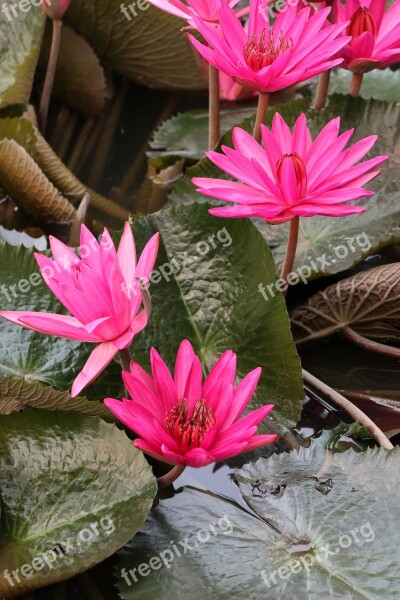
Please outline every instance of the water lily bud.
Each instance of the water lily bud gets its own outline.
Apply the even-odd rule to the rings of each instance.
[[[61,20],[69,6],[70,0],[41,0],[41,6],[44,12],[53,20]]]

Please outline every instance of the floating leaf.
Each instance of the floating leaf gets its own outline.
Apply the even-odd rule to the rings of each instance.
[[[368,99],[373,98],[390,102],[396,102],[400,101],[400,70],[394,71],[388,67],[384,69],[376,69],[364,75],[362,85],[359,94],[362,98]],[[333,71],[330,80],[329,91],[331,94],[335,93],[348,94],[353,73],[347,70],[339,68]]]
[[[85,37],[101,59],[126,77],[138,83],[160,89],[202,89],[206,87],[196,60],[195,54],[181,29],[186,25],[184,21],[156,8],[145,1],[126,5],[129,19],[122,12],[120,3],[101,0],[90,2],[83,0],[75,0],[70,6],[65,18],[77,33]],[[129,5],[134,7],[136,15],[129,11]]]
[[[71,398],[68,392],[60,392],[51,387],[41,385],[36,382],[29,382],[29,375],[25,379],[0,376],[0,414],[11,414],[12,412],[30,409],[36,409],[55,410],[75,412],[89,416],[98,416],[108,421],[113,422],[113,417],[109,410],[102,404],[94,401],[89,401],[83,397],[79,397]]]
[[[10,8],[10,4],[3,3],[2,13],[0,23],[0,108],[13,104],[26,104],[29,99],[43,32],[45,20],[45,15],[40,7],[29,5],[29,11],[22,11],[17,3],[11,6],[18,12],[16,17]]]
[[[262,459],[237,472],[236,477],[245,499],[260,518],[213,494],[186,488],[169,500],[163,501],[152,511],[138,535],[118,553],[120,561],[116,569],[118,588],[125,600],[160,600],[167,594],[179,600],[205,600],[211,598],[222,600],[277,600],[318,600],[322,595],[329,600],[362,600],[380,598],[396,600],[400,592],[400,577],[395,566],[399,558],[397,520],[400,515],[397,498],[400,485],[398,473],[399,449],[390,452],[378,448],[361,454],[351,451],[334,455],[334,461],[319,480],[314,477],[324,462],[325,449],[315,448]]]
[[[192,110],[174,116],[163,123],[156,131],[150,146],[152,151],[147,153],[149,157],[175,155],[199,160],[204,157],[204,153],[208,148],[208,126],[209,118],[208,111],[200,110]],[[254,107],[236,108],[229,110],[221,111],[221,133],[224,134],[235,125],[254,114]]]
[[[281,543],[266,549],[269,564],[265,572],[265,598],[285,597],[291,600],[317,600],[323,591],[324,598],[356,600],[382,597],[393,600],[400,594],[400,578],[393,568],[398,552],[396,523],[398,509],[396,500],[400,484],[397,467],[400,454],[398,447],[391,452],[376,448],[362,453],[351,451],[334,455],[331,465],[326,464],[318,480],[315,475],[323,465],[325,453],[321,447],[315,446],[311,449],[271,456],[268,460],[260,459],[254,464],[247,465],[236,474],[240,489],[246,501],[256,513],[279,533]]]
[[[293,331],[298,344],[328,336],[348,326],[363,336],[379,340],[390,340],[399,341],[400,335],[400,263],[394,263],[363,271],[351,277],[342,280],[332,285],[312,296],[303,304],[295,308],[291,315]]]
[[[146,518],[156,492],[156,483],[148,463],[122,431],[98,418],[66,413],[37,411],[0,416],[0,490],[2,527],[0,537],[0,594],[9,598],[21,592],[66,579],[89,568],[114,553],[132,537]]]
[[[60,50],[53,90],[54,95],[82,114],[97,117],[102,113],[105,102],[106,83],[103,69],[94,51],[84,38],[78,35],[69,26],[63,26],[62,31]],[[47,29],[42,53],[39,64],[41,73],[44,79],[46,66],[47,66],[51,40],[51,20]]]
[[[309,124],[313,137],[331,119],[341,114],[341,131],[355,127],[354,141],[375,133],[380,137],[372,150],[374,155],[383,154],[391,157],[383,166],[381,174],[366,187],[376,191],[375,196],[357,202],[366,207],[365,213],[339,218],[320,216],[300,219],[300,232],[294,270],[301,270],[304,281],[346,270],[386,246],[400,241],[400,206],[399,202],[400,170],[400,104],[390,104],[373,100],[368,101],[348,96],[334,95],[325,109],[316,112],[311,108],[309,100],[298,100],[276,107],[269,111],[266,123],[270,125],[274,113],[278,111],[291,127],[301,112],[305,112],[309,119]],[[193,202],[210,202],[209,198],[197,193],[191,181],[192,177],[228,177],[207,159],[203,159],[195,167],[188,169],[186,176],[175,185],[170,198],[174,204],[189,204]],[[282,266],[288,235],[288,224],[270,226],[265,224],[262,219],[254,219],[254,223],[260,230],[270,246],[278,268]],[[246,119],[240,126],[251,132],[255,119]],[[221,144],[232,146],[230,131],[221,140]]]

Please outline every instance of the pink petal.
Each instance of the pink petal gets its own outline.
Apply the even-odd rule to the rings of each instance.
[[[154,267],[157,256],[159,246],[160,238],[160,234],[156,232],[147,243],[144,248],[138,261],[137,267],[135,271],[135,276],[140,277],[144,279],[146,283],[148,283],[150,275]]]
[[[114,344],[111,342],[103,342],[94,349],[89,357],[82,370],[73,382],[71,393],[71,397],[74,397],[80,393],[82,389],[88,385],[102,372],[115,356],[118,351]]]
[[[222,428],[225,429],[235,422],[237,418],[241,415],[252,397],[257,386],[262,372],[262,368],[258,367],[246,375],[236,388],[235,387],[233,398],[232,407],[229,415]]]
[[[174,407],[180,399],[177,395],[177,391],[170,372],[167,366],[155,348],[151,348],[150,354],[151,366],[154,384],[156,389],[158,398],[163,402],[165,410],[166,411]]]
[[[143,383],[155,394],[155,387],[152,379],[150,375],[136,362],[132,360],[130,364],[130,372],[132,376],[139,380]]]
[[[202,366],[197,356],[194,356],[189,374],[187,380],[185,388],[184,396],[188,401],[188,411],[189,415],[192,415],[195,404],[197,400],[201,399],[202,387]]]
[[[123,232],[117,252],[118,260],[123,276],[128,287],[132,284],[135,273],[136,265],[136,251],[134,239],[131,227],[129,223],[125,221]]]
[[[186,385],[195,355],[193,348],[188,340],[183,340],[180,345],[178,351],[175,364],[174,377],[174,381],[179,399],[183,399],[185,394]]]
[[[161,422],[164,418],[166,412],[163,401],[158,398],[155,390],[144,382],[143,379],[137,377],[131,373],[123,371],[122,376],[125,385],[132,399],[150,410],[155,418],[156,418]]]
[[[264,446],[269,445],[278,440],[278,436],[274,434],[270,435],[258,435],[251,438],[250,439],[244,451],[244,452],[248,452]]]
[[[53,335],[60,337],[88,342],[96,342],[100,341],[97,335],[89,333],[77,319],[70,316],[50,313],[46,313],[23,311],[1,311],[0,315],[10,321],[18,325],[43,333]]]

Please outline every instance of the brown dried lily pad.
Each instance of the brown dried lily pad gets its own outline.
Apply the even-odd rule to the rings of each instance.
[[[363,271],[351,277],[344,279],[309,298],[305,303],[295,308],[291,313],[292,327],[295,342],[299,344],[326,337],[345,328],[350,327],[359,334],[376,340],[398,342],[400,338],[400,263],[394,263]]]

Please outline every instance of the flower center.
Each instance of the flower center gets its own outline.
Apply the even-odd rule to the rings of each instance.
[[[171,435],[183,452],[186,452],[201,445],[209,429],[215,425],[216,421],[213,410],[209,404],[203,399],[197,400],[193,409],[193,413],[189,418],[188,409],[188,403],[187,399],[182,399],[171,409],[166,412],[163,424],[165,430]]]
[[[244,46],[243,54],[247,64],[252,70],[257,72],[267,66],[271,65],[280,55],[293,46],[293,41],[287,39],[283,32],[281,31],[277,42],[275,43],[274,33],[270,31],[268,42],[266,42],[266,30],[263,29],[259,40],[257,43],[257,33],[254,33]]]
[[[294,152],[287,154],[283,155],[277,162],[276,167],[276,180],[280,185],[282,181],[282,172],[284,163],[286,160],[290,160],[296,177],[297,182],[297,186],[298,196],[301,197],[306,193],[307,185],[307,173],[305,165],[302,159],[296,152]]]
[[[348,29],[348,34],[355,38],[359,37],[362,33],[368,32],[372,34],[375,39],[377,32],[377,25],[375,19],[370,11],[367,7],[361,7],[352,15]]]

